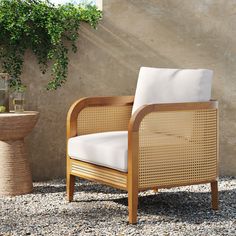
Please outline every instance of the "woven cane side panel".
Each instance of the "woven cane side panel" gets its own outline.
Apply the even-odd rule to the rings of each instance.
[[[184,111],[154,112],[147,115],[141,123],[139,134],[139,188],[145,188],[155,186],[164,186],[179,185],[214,180],[217,175],[217,110],[213,109],[204,110]]]
[[[125,105],[127,106],[97,106],[87,107],[82,110],[79,114],[77,120],[78,134],[80,135],[100,132],[113,131],[117,131],[128,130],[128,125],[131,115],[132,106],[130,105],[131,106]]]
[[[127,177],[124,175],[117,173],[112,172],[108,170],[105,168],[102,169],[98,167],[95,165],[94,166],[90,165],[83,165],[78,162],[73,162],[71,165],[71,174],[72,174],[90,179],[95,179],[99,181],[105,182],[119,186],[123,188],[126,188],[127,186]]]

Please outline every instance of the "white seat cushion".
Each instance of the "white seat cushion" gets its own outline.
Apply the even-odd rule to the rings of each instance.
[[[213,71],[205,69],[175,69],[159,68],[141,67],[139,74],[138,80],[132,112],[132,114],[139,108],[144,105],[150,104],[167,103],[190,102],[200,102],[209,101],[211,97],[211,87]]]
[[[128,131],[117,131],[115,132],[111,132],[97,133],[79,136],[68,139],[68,154],[71,158],[76,159],[87,162],[103,166],[118,170],[123,172],[127,172],[128,148]]]

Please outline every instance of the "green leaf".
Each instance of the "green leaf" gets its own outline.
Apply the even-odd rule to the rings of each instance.
[[[77,50],[76,43],[79,36],[79,29],[81,20],[91,25],[91,27],[96,28],[99,21],[102,17],[102,13],[95,6],[87,5],[88,6],[80,5],[67,4],[55,6],[47,0],[0,0],[0,62],[3,70],[11,75],[11,87],[22,86],[21,77],[24,60],[25,50],[31,50],[37,58],[42,73],[45,73],[50,64],[52,77],[48,84],[47,89],[54,90],[60,87],[66,82],[68,70],[68,65],[69,61],[68,54],[69,48],[75,53]]]

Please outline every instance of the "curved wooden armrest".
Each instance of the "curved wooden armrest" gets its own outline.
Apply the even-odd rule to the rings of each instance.
[[[128,131],[128,172],[129,176],[128,180],[130,185],[134,185],[140,189],[149,187],[174,185],[178,186],[189,183],[197,183],[206,181],[210,182],[216,178],[217,174],[218,144],[218,102],[213,100],[208,102],[181,103],[167,104],[160,104],[146,105],[138,109],[130,119]]]
[[[120,106],[131,105],[133,104],[134,96],[115,96],[113,97],[88,97],[82,98],[73,103],[68,112],[67,117],[67,138],[71,137],[76,136],[77,130],[77,119],[78,115],[84,108],[92,106],[97,106],[95,107],[104,106],[113,106],[115,105]]]

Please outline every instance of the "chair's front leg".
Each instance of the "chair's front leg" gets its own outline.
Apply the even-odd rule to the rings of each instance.
[[[138,199],[138,133],[136,132],[129,132],[128,136],[128,199],[129,219],[129,223],[132,224],[136,224],[137,222]]]
[[[138,188],[135,187],[131,185],[131,186],[128,187],[128,202],[129,218],[129,223],[132,224],[136,224],[137,222],[137,218],[138,202]]]
[[[66,189],[67,199],[70,203],[73,199],[74,190],[75,180],[75,176],[71,175],[70,172],[70,159],[67,155],[67,164],[66,179]]]
[[[66,185],[67,199],[69,202],[73,201],[74,190],[75,180],[75,176],[68,174],[67,173]]]

